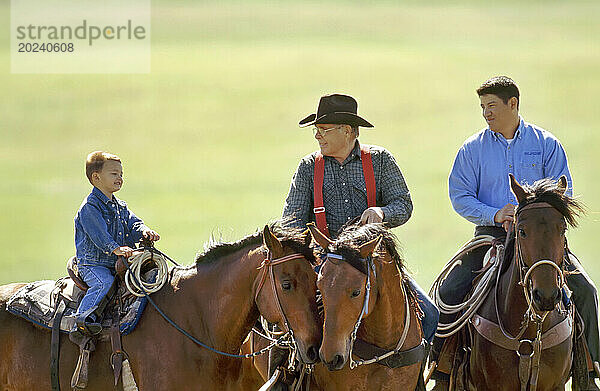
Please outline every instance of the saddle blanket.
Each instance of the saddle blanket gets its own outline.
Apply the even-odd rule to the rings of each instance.
[[[67,304],[60,325],[60,332],[67,333],[74,328],[75,320],[74,315],[85,292],[76,286],[70,278],[66,277],[58,280],[46,280],[29,283],[17,291],[8,301],[6,307],[8,311],[33,323],[44,328],[51,330],[54,317],[59,300],[65,299]],[[147,302],[146,297],[137,297],[128,293],[126,288],[121,286],[116,294],[121,296],[120,321],[120,330],[122,334],[126,335],[133,331],[140,319]],[[112,325],[112,319],[110,318],[112,305],[109,304],[102,320],[103,327],[107,328]]]

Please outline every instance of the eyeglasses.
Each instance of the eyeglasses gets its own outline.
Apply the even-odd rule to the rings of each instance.
[[[322,137],[324,137],[326,134],[327,133],[333,130],[342,128],[342,127],[346,125],[338,125],[333,127],[325,129],[324,129],[316,127],[317,126],[312,127],[313,134],[315,137],[317,133]]]

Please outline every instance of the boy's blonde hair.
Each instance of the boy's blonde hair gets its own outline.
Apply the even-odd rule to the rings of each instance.
[[[120,158],[116,155],[107,152],[101,151],[94,151],[87,156],[85,168],[86,170],[86,175],[90,183],[93,185],[92,180],[92,174],[95,172],[100,172],[102,169],[105,162],[109,160],[116,161],[121,163]]]

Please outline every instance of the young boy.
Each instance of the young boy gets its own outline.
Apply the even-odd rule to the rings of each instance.
[[[76,331],[88,334],[98,334],[102,329],[98,317],[106,304],[105,298],[114,282],[115,264],[118,256],[130,257],[136,244],[142,237],[154,241],[160,240],[159,235],[145,225],[134,213],[129,210],[125,202],[116,198],[113,194],[119,190],[123,183],[123,171],[121,161],[118,156],[105,152],[98,151],[88,154],[86,161],[86,175],[93,187],[92,191],[83,202],[75,218],[75,239],[78,273],[89,287],[79,306],[76,315]]]

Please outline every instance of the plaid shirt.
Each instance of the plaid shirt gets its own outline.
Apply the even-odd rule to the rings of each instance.
[[[324,176],[323,193],[326,218],[330,233],[334,238],[344,223],[360,215],[368,208],[366,188],[361,159],[360,145],[357,140],[354,148],[341,165],[334,157],[324,156]],[[392,228],[403,224],[410,218],[413,207],[409,192],[401,172],[391,153],[384,148],[376,146],[369,146],[374,170],[376,186],[376,205],[382,208],[385,220]],[[292,179],[291,187],[284,206],[283,218],[291,218],[290,226],[305,227],[308,222],[315,221],[315,216],[313,212],[313,186],[315,158],[317,151],[302,159]]]

